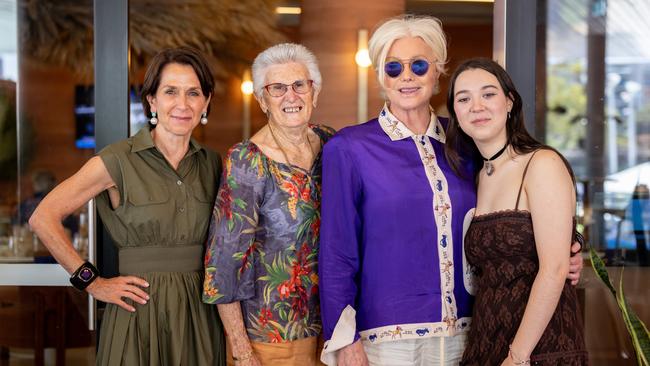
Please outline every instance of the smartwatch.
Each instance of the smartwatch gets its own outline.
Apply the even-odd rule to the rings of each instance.
[[[89,262],[85,262],[74,272],[70,278],[70,282],[77,290],[83,291],[99,276],[99,272],[95,266]]]

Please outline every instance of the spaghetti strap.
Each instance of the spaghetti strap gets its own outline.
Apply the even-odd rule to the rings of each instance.
[[[534,156],[539,150],[535,150],[532,154],[525,167],[522,177],[519,189],[515,207],[515,211],[518,211],[518,206],[520,199],[521,193],[523,186],[524,181],[527,171],[528,168]]]

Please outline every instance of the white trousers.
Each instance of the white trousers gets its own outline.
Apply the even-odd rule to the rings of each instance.
[[[432,337],[420,339],[411,339],[385,342],[377,344],[372,344],[367,341],[363,341],[364,348],[371,366],[457,366],[460,362],[464,350],[466,345],[467,337],[466,333],[450,337]]]

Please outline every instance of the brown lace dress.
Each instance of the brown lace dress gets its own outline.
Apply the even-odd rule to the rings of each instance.
[[[539,263],[536,250],[531,214],[527,211],[517,210],[521,191],[521,185],[514,210],[500,211],[474,217],[465,238],[465,250],[468,262],[477,269],[478,281],[472,324],[468,338],[468,343],[460,365],[499,365],[508,355],[508,346],[512,343],[524,314],[530,292],[538,270]],[[578,303],[575,288],[567,281],[564,286],[558,305],[548,325],[531,356],[531,365],[587,365],[588,361],[583,334],[583,324],[578,309]],[[528,167],[527,164],[522,177],[522,185]]]

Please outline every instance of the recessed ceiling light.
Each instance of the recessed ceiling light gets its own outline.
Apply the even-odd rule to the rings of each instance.
[[[279,7],[276,7],[276,13],[279,14],[284,14],[297,15],[301,14],[301,8],[299,7],[290,7],[283,6]]]
[[[493,0],[434,0],[432,1],[445,2],[473,2],[488,3],[492,3],[495,1]]]

